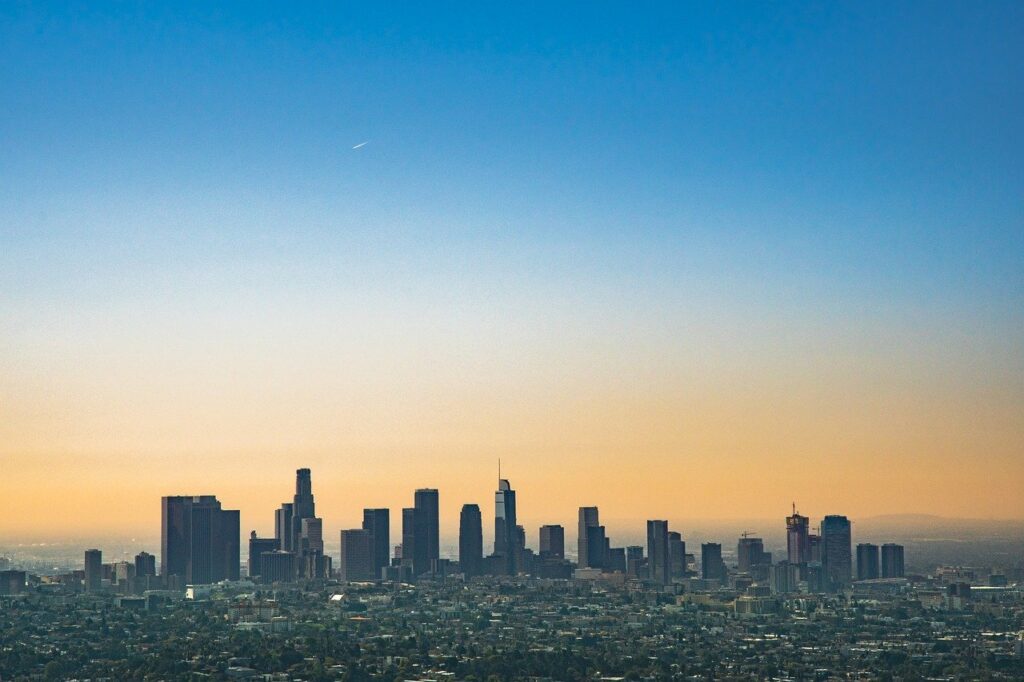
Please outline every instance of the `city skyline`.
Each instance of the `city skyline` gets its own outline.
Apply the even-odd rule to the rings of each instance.
[[[806,510],[841,509],[853,519],[894,512],[1024,520],[1024,280],[1021,4],[985,3],[702,5],[405,8],[395,13],[373,5],[229,7],[7,4],[0,8],[3,160],[0,166],[0,455],[4,470],[0,535],[29,539],[90,532],[132,535],[150,526],[153,498],[207,488],[252,521],[285,472],[303,465],[321,472],[322,519],[356,530],[361,509],[347,498],[357,489],[367,505],[402,509],[407,489],[443,483],[448,500],[486,502],[493,493],[491,462],[501,457],[521,496],[543,499],[568,524],[582,492],[621,518],[768,518],[795,497]],[[145,522],[110,513],[110,507],[139,509]]]

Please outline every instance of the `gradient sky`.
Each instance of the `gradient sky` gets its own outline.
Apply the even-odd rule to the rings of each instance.
[[[0,25],[0,537],[158,531],[160,495],[213,493],[243,514],[243,528],[272,529],[272,509],[291,495],[295,468],[309,465],[327,533],[358,525],[362,506],[408,506],[415,486],[440,487],[444,531],[453,531],[462,502],[476,502],[491,514],[497,457],[516,488],[531,540],[540,522],[574,523],[577,506],[596,504],[613,519],[782,517],[793,499],[809,515],[914,513],[1024,518],[1024,3],[830,3],[719,3],[399,6],[166,3],[2,3]]]

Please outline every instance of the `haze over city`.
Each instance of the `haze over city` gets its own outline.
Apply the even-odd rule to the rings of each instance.
[[[155,534],[163,495],[215,494],[262,535],[296,467],[316,471],[320,515],[331,529],[356,526],[364,506],[402,508],[415,487],[440,487],[442,533],[454,536],[460,505],[492,499],[498,457],[518,490],[524,524],[571,523],[580,505],[598,505],[609,519],[780,519],[794,499],[813,518],[838,511],[855,519],[903,512],[986,519],[1024,519],[1024,198],[1021,4],[820,5],[736,5],[570,8],[339,8],[3,5],[0,9],[0,139],[0,461],[2,465],[0,536],[22,540]]]

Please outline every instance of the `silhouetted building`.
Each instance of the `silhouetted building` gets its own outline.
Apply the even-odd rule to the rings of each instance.
[[[564,559],[564,528],[560,525],[545,525],[540,528],[539,548],[541,557],[551,557]]]
[[[829,515],[824,517],[821,527],[823,550],[822,562],[825,570],[830,589],[837,590],[849,585],[852,580],[852,559],[851,526],[847,517],[839,515]]]
[[[861,543],[857,545],[856,555],[857,557],[857,580],[867,580],[879,578],[879,549],[877,545],[868,543]]]
[[[468,577],[482,575],[483,549],[482,526],[482,518],[480,509],[477,504],[464,504],[461,510],[460,517],[459,546],[459,559],[461,571]]]
[[[134,559],[135,565],[135,574],[137,577],[156,576],[155,556],[147,552],[143,551],[136,555]]]
[[[644,559],[643,546],[634,546],[625,547],[626,568],[626,572],[629,577],[637,578],[644,569],[645,563]]]
[[[794,506],[792,515],[786,518],[787,536],[787,557],[790,564],[802,564],[811,560],[809,538],[809,517],[799,515],[796,511]]]
[[[339,579],[346,582],[359,581],[368,581],[376,579],[374,563],[374,538],[371,531],[364,529],[340,530],[340,546]]]
[[[85,551],[84,556],[84,584],[86,591],[96,591],[100,589],[102,584],[103,567],[102,560],[102,552],[98,549],[90,549]]]
[[[189,584],[208,584],[224,580],[238,580],[240,569],[240,542],[239,511],[223,509],[214,495],[198,496],[167,496],[162,498],[161,575],[169,589],[182,589]]]
[[[295,556],[293,552],[277,550],[263,553],[260,558],[260,582],[265,584],[294,582],[296,574]]]
[[[363,509],[363,517],[362,528],[370,532],[372,537],[373,550],[374,578],[381,578],[383,569],[389,565],[390,532],[390,513],[388,508]]]
[[[516,530],[517,525],[516,495],[508,480],[499,478],[497,490],[495,494],[494,555],[504,557],[505,565],[505,573],[509,575],[515,574],[522,546],[518,541]]]
[[[606,556],[608,543],[604,526],[587,526],[583,529],[586,537],[585,548],[588,554],[585,558],[585,567],[590,568],[605,568]]]
[[[727,574],[721,551],[721,544],[717,543],[704,543],[701,547],[702,554],[701,558],[702,564],[702,578],[705,580],[714,580],[722,584],[726,583]]]
[[[21,570],[14,570],[6,569],[0,571],[0,595],[13,595],[20,594],[25,591],[26,583],[26,572]]]
[[[647,543],[649,574],[649,579],[656,583],[665,584],[671,584],[671,558],[669,553],[668,534],[668,522],[664,520],[647,520]]]
[[[901,578],[905,576],[904,561],[904,548],[902,545],[891,543],[882,544],[881,551],[881,578]]]
[[[669,531],[668,536],[670,571],[671,576],[675,578],[680,578],[685,577],[686,571],[686,546],[679,532]]]
[[[738,542],[737,548],[738,570],[745,573],[752,575],[760,573],[760,568],[767,563],[770,564],[770,559],[764,550],[762,538],[753,537],[741,537]]]
[[[302,521],[306,519],[315,517],[315,504],[311,481],[311,471],[307,468],[301,468],[296,471],[296,487],[292,505],[291,524],[291,545],[288,549],[300,557],[303,553],[302,540]]]
[[[599,526],[599,513],[597,507],[579,507],[578,532],[578,558],[577,563],[580,568],[594,567],[589,562],[591,556],[599,556],[600,553],[592,552],[589,547],[588,542],[589,537],[587,528]],[[601,535],[603,539],[603,530]]]
[[[607,563],[606,570],[616,572],[626,573],[627,569],[625,548],[618,547],[608,549]]]
[[[260,575],[262,556],[264,553],[277,551],[279,547],[279,541],[275,538],[258,538],[254,529],[250,534],[248,552],[248,573],[249,577],[254,578]]]
[[[771,591],[775,594],[784,594],[796,591],[799,583],[799,573],[798,566],[786,561],[781,561],[770,568],[769,574]]]
[[[433,561],[439,559],[439,503],[438,490],[426,488],[416,490],[414,496],[414,505],[418,512],[418,520],[421,525],[421,536],[417,536],[417,541],[423,539],[423,549],[422,566],[418,565],[417,575],[429,571]]]
[[[283,503],[281,507],[275,511],[275,536],[279,543],[278,549],[285,551],[291,551],[293,547],[292,534],[293,503]]]
[[[823,540],[821,535],[815,534],[808,534],[809,562],[813,563],[815,562],[820,564],[824,562]]]

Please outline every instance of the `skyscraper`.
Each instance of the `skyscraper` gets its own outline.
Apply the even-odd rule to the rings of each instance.
[[[275,511],[275,537],[278,541],[280,550],[285,551],[291,551],[293,547],[292,536],[292,527],[293,503],[283,503],[280,508]]]
[[[432,562],[439,559],[439,498],[437,489],[424,488],[415,491],[414,500],[414,505],[418,512],[418,517],[422,525],[422,531],[425,543],[424,550],[424,558],[422,570],[418,570],[417,574],[425,572],[430,570]]]
[[[495,494],[495,519],[494,554],[504,558],[505,568],[505,573],[510,575],[515,573],[518,550],[518,544],[515,531],[517,526],[516,503],[516,493],[511,487],[508,480],[499,478],[497,490]]]
[[[904,548],[901,544],[887,543],[881,547],[881,578],[901,578],[905,576],[904,559]]]
[[[810,561],[809,526],[809,518],[798,514],[794,503],[792,515],[786,518],[787,536],[787,557],[790,564],[798,565]]]
[[[856,553],[857,561],[857,580],[863,580],[875,579],[879,577],[879,549],[877,545],[868,543],[861,543],[857,545]]]
[[[103,570],[102,561],[102,552],[98,549],[90,549],[85,551],[84,556],[84,567],[85,579],[84,577],[85,590],[90,592],[100,590]]]
[[[478,504],[464,504],[460,514],[459,549],[459,559],[461,570],[466,577],[480,575],[483,561],[482,516]]]
[[[137,577],[152,576],[156,576],[155,561],[155,557],[148,552],[142,551],[135,556],[135,573]]]
[[[545,525],[540,528],[539,549],[541,557],[546,557],[564,559],[564,528],[560,525]]]
[[[840,515],[829,515],[824,517],[821,527],[823,550],[823,563],[829,588],[837,591],[850,584],[852,580],[852,560],[851,525],[847,517]]]
[[[340,549],[339,578],[343,581],[369,581],[375,579],[374,537],[371,531],[366,529],[340,530]]]
[[[602,569],[606,567],[607,552],[609,543],[604,526],[585,526],[584,531],[586,538],[586,542],[585,546],[587,554],[585,567]]]
[[[702,566],[702,578],[705,580],[715,580],[722,584],[726,582],[727,578],[727,574],[725,565],[722,559],[721,544],[717,543],[705,543],[701,545],[702,554],[701,558]]]
[[[578,566],[581,568],[591,567],[587,560],[590,556],[590,551],[588,547],[588,533],[587,528],[599,526],[599,513],[597,507],[579,507],[578,532]]]
[[[649,576],[652,581],[664,585],[671,584],[671,558],[669,553],[668,536],[668,520],[647,520],[647,541]]]
[[[311,482],[311,471],[307,468],[301,468],[296,471],[296,487],[292,505],[291,526],[291,533],[292,545],[289,549],[297,554],[302,554],[302,520],[315,517],[315,504]]]
[[[167,496],[162,498],[162,510],[161,573],[168,589],[183,589],[186,584],[208,584],[224,580],[238,580],[240,570],[240,541],[239,512],[235,510],[223,510],[219,501],[212,495],[196,496]]]
[[[419,516],[415,507],[406,507],[401,510],[401,565],[407,567],[415,576],[416,572],[416,566],[414,558],[416,551],[416,546],[417,516]]]
[[[739,539],[737,547],[738,570],[749,574],[754,572],[755,568],[765,563],[765,554],[763,544],[763,540],[760,538],[743,536]]]
[[[670,531],[668,534],[670,569],[672,577],[677,578],[683,578],[686,574],[686,546],[679,532]]]
[[[262,555],[269,552],[277,551],[279,547],[279,541],[275,538],[258,538],[254,529],[250,534],[248,550],[248,576],[254,578],[260,576]]]
[[[382,570],[389,565],[390,531],[390,513],[388,508],[363,509],[363,517],[362,528],[369,531],[372,536],[374,563],[374,576],[379,579],[382,575]]]

